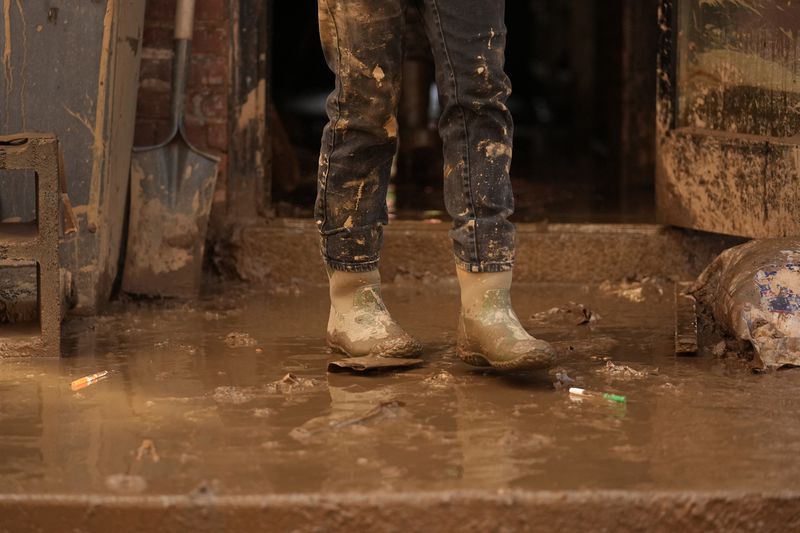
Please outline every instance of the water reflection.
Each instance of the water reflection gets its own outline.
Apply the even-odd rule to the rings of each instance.
[[[637,303],[584,292],[585,302],[605,318],[588,330],[541,329],[548,338],[581,339],[581,350],[567,353],[562,368],[588,390],[622,392],[630,398],[626,409],[607,402],[573,402],[550,374],[506,375],[469,369],[455,359],[449,336],[452,301],[429,292],[394,308],[429,344],[427,367],[402,373],[367,376],[324,373],[328,354],[319,332],[327,311],[324,294],[296,297],[236,296],[238,304],[223,299],[224,312],[209,311],[209,302],[195,308],[146,306],[119,311],[106,319],[70,323],[64,345],[70,357],[59,360],[2,360],[0,366],[0,491],[188,493],[199,490],[221,494],[466,489],[712,489],[729,488],[768,489],[797,487],[800,434],[796,394],[800,371],[754,376],[703,358],[676,360],[672,355],[672,309],[668,297]],[[521,317],[551,308],[577,289],[526,287],[517,299]],[[633,379],[607,373],[603,357],[659,370]],[[73,379],[103,370],[113,371],[111,377],[75,393],[68,386]],[[257,345],[233,347],[224,342],[230,332],[247,332]],[[598,344],[600,356],[591,351],[591,338],[615,340]]]

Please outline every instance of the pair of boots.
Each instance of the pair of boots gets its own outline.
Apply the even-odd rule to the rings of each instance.
[[[555,353],[550,345],[529,335],[521,325],[511,305],[510,292],[512,272],[490,273],[469,273],[458,269],[458,278],[461,289],[461,310],[459,320],[457,342],[457,354],[465,362],[474,366],[489,367],[505,370],[530,370],[550,367],[554,363]],[[329,346],[349,356],[415,357],[422,353],[422,345],[407,333],[393,320],[381,298],[379,272],[375,271],[357,273],[329,271],[331,308],[327,332]]]

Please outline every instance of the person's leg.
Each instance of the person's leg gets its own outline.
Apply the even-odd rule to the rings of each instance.
[[[397,144],[397,126],[396,111],[399,98],[406,0],[318,0],[321,40],[328,65],[336,76],[336,85],[327,102],[329,122],[324,131],[320,158],[315,218],[321,237],[321,250],[329,272],[331,295],[331,314],[328,327],[328,341],[331,346],[351,356],[368,355],[404,356],[418,354],[422,347],[393,322],[380,297],[380,278],[377,270],[382,240],[382,226],[388,222],[386,195],[391,167]]]
[[[509,175],[512,153],[513,122],[506,103],[511,91],[511,85],[504,71],[506,32],[504,20],[504,0],[419,0],[436,62],[437,78],[443,110],[440,122],[440,132],[444,142],[445,167],[444,171],[446,207],[455,224],[451,232],[462,295],[462,311],[459,325],[458,352],[461,358],[471,364],[517,369],[549,366],[553,362],[554,352],[548,344],[533,338],[524,331],[512,309],[509,297],[515,249],[515,230],[508,217],[513,213],[513,197]]]

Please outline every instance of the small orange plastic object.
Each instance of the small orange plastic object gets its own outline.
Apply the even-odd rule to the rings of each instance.
[[[110,373],[109,371],[104,371],[80,378],[71,382],[71,390],[76,391],[80,390],[98,382],[108,377]]]

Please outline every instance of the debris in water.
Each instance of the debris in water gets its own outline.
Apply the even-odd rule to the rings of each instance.
[[[137,451],[136,460],[141,461],[145,456],[149,456],[151,458],[152,462],[156,463],[160,461],[160,457],[157,452],[154,442],[150,439],[144,439],[141,444]]]
[[[553,341],[551,344],[556,351],[561,356],[572,355],[585,356],[583,357],[604,356],[610,354],[612,350],[618,346],[619,342],[613,338],[604,336],[602,337],[596,337],[588,339],[579,339],[563,341]]]
[[[701,274],[691,292],[701,305],[703,316],[708,317],[726,334],[753,347],[756,367],[773,370],[782,366],[800,366],[800,237],[757,240],[726,250]]]
[[[253,394],[240,388],[231,386],[222,386],[216,388],[212,397],[218,403],[238,405],[252,401],[254,398]]]
[[[210,497],[215,495],[219,493],[219,480],[214,480],[210,481],[203,480],[193,489],[189,493],[190,498],[197,498]]]
[[[724,356],[727,351],[727,344],[724,339],[716,344],[712,347],[711,352],[715,357],[720,358]]]
[[[611,402],[623,404],[627,402],[626,396],[610,393],[600,393],[588,391],[581,388],[573,387],[569,389],[570,397],[601,398]]]
[[[553,384],[558,388],[570,386],[576,383],[576,380],[569,376],[565,370],[557,370],[555,373],[555,377],[557,381]]]
[[[281,394],[287,394],[303,390],[309,390],[317,387],[319,383],[317,380],[299,377],[292,373],[288,373],[281,379],[266,385],[266,392],[272,394],[280,393]]]
[[[177,350],[188,353],[193,355],[197,353],[198,348],[190,344],[184,343],[176,343],[169,340],[165,340],[154,343],[154,348],[160,350],[164,349]]]
[[[698,333],[696,307],[696,302],[693,296],[689,293],[692,283],[676,283],[675,288],[675,351],[676,355],[695,355],[698,351]]]
[[[355,425],[362,424],[369,421],[380,418],[396,418],[400,416],[400,410],[406,406],[404,402],[396,400],[382,402],[369,411],[362,415],[353,418],[331,423],[331,429],[339,429]]]
[[[601,318],[598,314],[587,308],[582,304],[574,302],[570,302],[566,305],[561,307],[554,307],[546,311],[540,312],[535,314],[530,317],[530,322],[537,325],[559,324],[576,325],[583,325],[593,323],[597,321]]]
[[[328,372],[339,372],[346,370],[362,373],[377,370],[387,371],[390,370],[417,367],[424,363],[422,359],[400,358],[394,358],[370,356],[347,358],[341,360],[333,361],[328,364]]]
[[[658,369],[646,370],[637,370],[628,365],[620,364],[615,364],[613,361],[609,360],[603,368],[598,370],[598,373],[604,373],[613,376],[623,378],[629,378],[638,379],[647,377],[649,375],[658,373]]]
[[[651,277],[645,277],[640,279],[632,278],[627,278],[618,282],[604,281],[599,287],[600,291],[606,294],[611,295],[628,300],[634,303],[643,303],[650,297],[659,297],[664,295],[663,282]]]
[[[82,377],[76,380],[72,381],[70,387],[72,391],[77,391],[81,390],[98,382],[110,376],[110,371],[104,371]]]
[[[332,420],[327,417],[322,417],[313,419],[307,422],[302,426],[293,429],[290,433],[291,437],[301,442],[306,442],[315,436],[328,431],[336,431],[373,422],[379,419],[388,418],[396,418],[400,417],[406,404],[404,402],[396,400],[382,402],[363,414],[350,418],[339,420]]]
[[[429,386],[438,388],[442,388],[449,387],[456,382],[456,378],[450,373],[444,370],[440,370],[438,373],[434,374],[423,380],[423,383]]]
[[[225,343],[230,347],[236,348],[243,347],[251,347],[257,345],[257,341],[250,335],[246,333],[236,332],[232,332],[227,335],[225,339]]]

